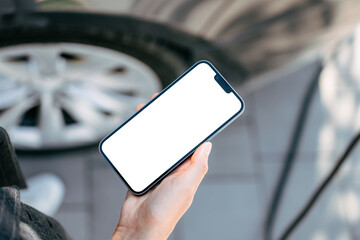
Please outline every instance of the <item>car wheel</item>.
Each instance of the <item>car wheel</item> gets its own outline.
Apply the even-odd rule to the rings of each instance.
[[[24,150],[36,150],[72,148],[96,143],[110,131],[119,125],[135,112],[137,104],[147,102],[152,94],[159,91],[173,80],[186,69],[186,64],[177,54],[172,52],[155,39],[143,36],[108,30],[104,33],[101,29],[81,30],[81,28],[43,27],[44,28],[7,30],[5,35],[0,33],[0,60],[0,125],[7,129],[16,148]]]

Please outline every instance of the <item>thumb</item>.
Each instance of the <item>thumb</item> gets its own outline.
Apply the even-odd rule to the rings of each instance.
[[[190,165],[187,172],[188,176],[187,177],[189,181],[197,187],[200,183],[207,172],[208,170],[208,157],[211,151],[212,145],[210,142],[206,142],[199,146],[198,148],[193,154],[190,159]]]

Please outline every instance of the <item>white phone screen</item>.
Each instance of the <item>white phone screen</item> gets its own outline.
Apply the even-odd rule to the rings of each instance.
[[[100,149],[133,191],[141,193],[145,189],[197,146],[211,135],[234,116],[238,116],[243,109],[242,102],[232,91],[227,93],[214,78],[217,73],[207,62],[201,62],[184,75],[171,86],[163,91],[158,97],[118,129],[103,140]]]

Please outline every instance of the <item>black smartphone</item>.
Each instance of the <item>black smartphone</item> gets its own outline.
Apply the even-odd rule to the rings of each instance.
[[[102,140],[99,146],[100,151],[118,174],[132,193],[136,195],[142,195],[154,186],[190,156],[202,142],[208,141],[244,112],[244,103],[241,98],[211,63],[204,60],[195,64],[125,122]]]

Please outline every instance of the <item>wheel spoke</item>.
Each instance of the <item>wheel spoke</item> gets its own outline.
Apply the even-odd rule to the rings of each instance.
[[[107,92],[107,93],[99,89],[89,86],[83,86],[81,87],[75,87],[68,89],[68,94],[75,98],[83,99],[95,106],[105,111],[109,111],[118,114],[132,112],[138,104],[148,101],[143,98],[134,96],[129,96]]]
[[[65,126],[63,115],[61,110],[59,106],[55,102],[54,95],[50,92],[45,92],[41,94],[40,101],[40,120],[39,124],[42,137],[43,141],[48,142],[55,142],[61,138],[62,132]]]
[[[21,82],[26,81],[29,79],[29,75],[27,67],[27,64],[19,64],[21,63],[16,64],[1,62],[0,67],[0,74],[4,76],[2,77],[7,79],[6,80],[14,82],[20,81]]]
[[[27,96],[27,92],[28,92],[26,88],[21,86],[17,88],[15,87],[11,89],[6,89],[6,91],[1,91],[0,94],[0,110],[3,109],[10,107],[17,102],[23,99]],[[1,88],[1,83],[0,86]]]
[[[142,81],[135,77],[130,74],[125,74],[118,77],[114,77],[113,75],[112,77],[104,76],[99,74],[97,75],[93,75],[88,77],[87,80],[94,85],[101,88],[106,89],[110,89],[115,90],[121,92],[138,92],[143,86],[144,88],[144,84]]]
[[[105,118],[101,116],[100,112],[95,109],[93,105],[88,102],[84,101],[80,99],[69,98],[65,98],[61,100],[62,107],[80,124],[84,124],[93,128],[96,128],[106,120]]]
[[[53,46],[46,47],[33,49],[31,53],[29,65],[29,69],[33,77],[38,78],[49,76],[60,76],[65,71],[66,65],[66,61],[60,57],[60,48]]]
[[[0,125],[5,127],[12,127],[16,126],[19,122],[21,118],[28,110],[34,106],[35,106],[36,100],[35,98],[31,98],[24,101],[18,102],[18,103],[12,106],[12,107],[5,111],[0,115]]]
[[[109,72],[114,68],[120,64],[118,62],[111,59],[98,58],[90,55],[86,55],[88,56],[84,56],[82,60],[78,62],[73,63],[69,63],[68,66],[69,72],[76,72],[83,76],[89,76],[95,73],[104,73]]]

